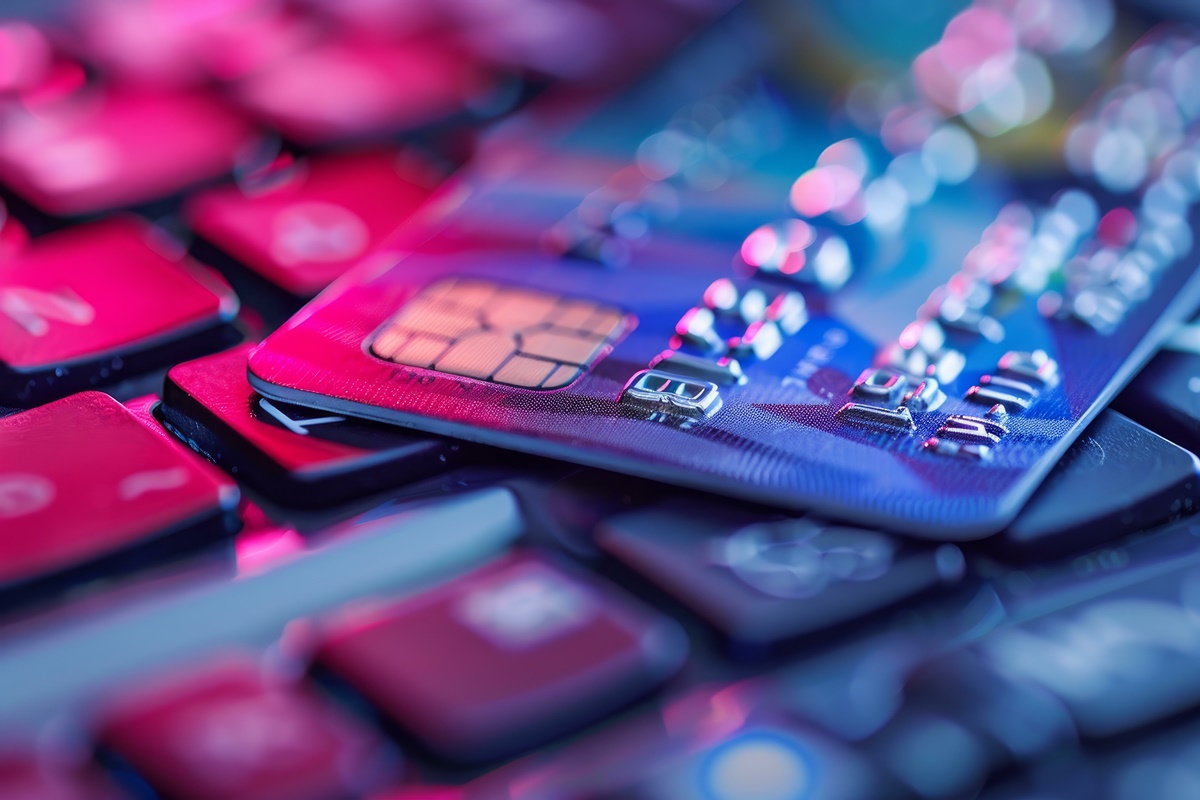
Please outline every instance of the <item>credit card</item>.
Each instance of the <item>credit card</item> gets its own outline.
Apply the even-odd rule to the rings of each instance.
[[[1017,181],[998,164],[956,176],[954,159],[974,143],[964,124],[936,113],[917,159],[933,187],[904,174],[913,164],[867,136],[844,139],[815,131],[809,121],[831,113],[787,89],[768,47],[733,25],[742,61],[706,95],[680,88],[690,59],[713,54],[714,43],[702,39],[660,75],[542,152],[506,153],[476,169],[436,235],[402,255],[376,257],[332,287],[250,355],[250,383],[268,398],[425,430],[935,539],[975,539],[1003,529],[1076,436],[1200,299],[1190,242],[1179,238],[1200,186],[1185,187],[1181,204],[1164,212],[1158,176],[1120,192],[1078,189],[1067,174]],[[775,133],[726,156],[724,174],[669,169],[671,153],[695,167],[683,137],[745,124]],[[603,183],[584,180],[606,158],[615,166]],[[797,153],[811,153],[816,165],[796,176]],[[632,143],[623,167],[612,143]],[[1200,153],[1181,140],[1176,155]]]

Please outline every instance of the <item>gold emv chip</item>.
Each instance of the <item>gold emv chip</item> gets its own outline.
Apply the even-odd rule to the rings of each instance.
[[[372,354],[388,361],[522,388],[549,390],[567,386],[600,358],[626,328],[626,314],[616,307],[521,287],[508,286],[474,278],[449,278],[430,285],[411,298],[377,333],[369,348]]]

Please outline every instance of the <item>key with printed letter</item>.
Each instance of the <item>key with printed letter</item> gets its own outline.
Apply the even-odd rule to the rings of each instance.
[[[107,385],[233,344],[241,337],[231,324],[238,309],[238,300],[222,279],[209,269],[186,259],[176,245],[153,227],[132,217],[118,217],[38,237],[9,259],[0,261],[0,405],[30,406],[78,391]]]
[[[688,498],[603,520],[596,535],[601,548],[672,595],[737,644],[769,646],[840,624],[847,624],[933,589],[960,581],[966,568],[963,556],[956,546],[911,545],[882,532],[829,524],[806,518],[773,518],[730,503],[722,505]]]
[[[87,392],[0,419],[0,592],[6,604],[39,599],[63,588],[131,568],[225,537],[236,531],[237,488],[209,466],[150,429],[131,412],[104,393]]]
[[[188,199],[184,213],[189,226],[211,246],[233,258],[282,289],[298,297],[311,297],[380,244],[418,209],[444,176],[413,151],[392,150],[313,157],[281,167],[282,177],[267,176],[268,188],[225,186],[208,189]]]

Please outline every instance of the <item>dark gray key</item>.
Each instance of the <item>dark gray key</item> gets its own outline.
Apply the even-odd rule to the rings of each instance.
[[[1200,556],[1194,553],[1173,570],[1108,594],[990,633],[955,658],[969,660],[945,666],[944,675],[972,673],[974,682],[986,679],[1041,691],[1065,708],[1082,739],[1098,739],[1123,734],[1148,726],[1200,705],[1200,567],[1195,566]],[[1045,704],[1009,703],[1010,726],[1019,719],[1028,724],[1030,713],[1043,714]],[[949,704],[964,715],[981,714],[980,703],[950,699]],[[944,681],[933,683],[932,694],[945,698],[956,689]],[[997,689],[981,693],[992,699],[1001,695]]]
[[[883,533],[821,522],[808,518],[773,518],[733,503],[708,503],[694,499],[676,500],[606,520],[596,532],[600,547],[663,589],[732,640],[743,644],[770,645],[860,618],[962,577],[963,555],[954,545],[911,545]]]
[[[1007,560],[1034,561],[1074,552],[1115,539],[1122,535],[1155,527],[1192,511],[1200,500],[1200,462],[1190,453],[1126,417],[1110,410],[1101,414],[1067,453],[1010,527],[990,542],[995,552]]]
[[[1200,353],[1165,350],[1155,357],[1114,401],[1113,406],[1128,416],[1174,442],[1193,452],[1200,452]]]

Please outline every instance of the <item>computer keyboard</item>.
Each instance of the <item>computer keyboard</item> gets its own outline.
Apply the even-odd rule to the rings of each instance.
[[[1200,522],[1200,325],[1193,228],[1200,191],[1200,34],[1164,3],[1056,0],[844,4],[707,0],[404,3],[385,0],[76,0],[0,27],[0,799],[31,800],[613,800],[1162,799],[1200,797]]]

